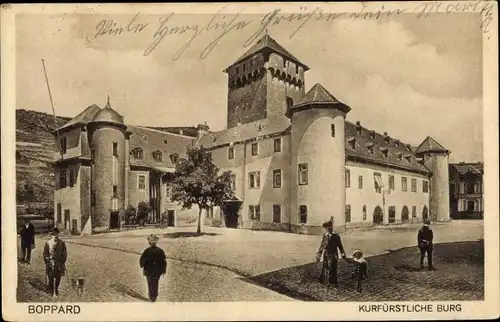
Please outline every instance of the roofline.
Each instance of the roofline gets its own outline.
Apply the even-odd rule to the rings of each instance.
[[[353,161],[361,160],[371,164],[382,165],[387,167],[406,171],[421,174],[427,175],[427,176],[432,173],[432,172],[422,165],[425,169],[419,170],[421,169],[417,169],[402,165],[398,165],[384,161],[376,159],[369,158],[365,156],[361,156],[347,152],[346,151],[346,156]]]
[[[147,127],[135,125],[127,125],[127,127],[136,128],[142,129],[143,130],[155,132],[160,133],[167,135],[170,135],[179,137],[188,138],[193,140],[197,138],[196,137],[184,135],[159,130],[153,129]]]
[[[237,60],[223,70],[224,73],[227,73],[229,68],[230,68],[235,65],[240,63],[256,54],[261,52],[265,50],[268,50],[286,57],[287,58],[297,64],[303,67],[304,71],[305,72],[311,69],[310,68],[310,67],[294,58],[289,57],[289,56],[274,49],[269,47],[265,47],[251,55]]]
[[[295,105],[288,109],[286,114],[291,116],[294,113],[306,110],[309,108],[330,109],[338,109],[347,114],[347,113],[351,111],[351,108],[345,104],[340,102],[336,103],[334,102],[304,102]]]

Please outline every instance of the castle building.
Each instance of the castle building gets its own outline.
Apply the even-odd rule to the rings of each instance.
[[[385,133],[381,134],[345,119],[352,108],[338,100],[319,83],[305,93],[305,73],[309,68],[266,34],[233,64],[224,70],[228,75],[227,129],[212,133],[206,124],[197,126],[197,137],[175,134],[149,128],[125,124],[122,117],[108,104],[102,109],[95,105],[89,107],[55,132],[58,150],[62,151],[55,162],[56,172],[55,210],[57,223],[74,232],[120,229],[124,207],[146,201],[152,205],[151,220],[158,223],[161,214],[167,213],[169,225],[180,225],[184,218],[196,217],[197,209],[183,210],[169,199],[170,185],[177,160],[185,155],[188,148],[202,147],[209,151],[215,164],[223,171],[232,171],[232,185],[236,198],[204,214],[204,225],[252,229],[276,230],[311,234],[322,233],[322,223],[333,217],[335,229],[339,231],[355,227],[396,224],[421,221],[426,218],[441,221],[449,221],[448,150],[428,136],[416,149]]]
[[[450,207],[451,217],[454,219],[482,219],[484,215],[484,187],[483,183],[484,171],[484,164],[481,162],[472,163],[460,162],[460,163],[449,164],[450,186],[449,184],[450,198]]]

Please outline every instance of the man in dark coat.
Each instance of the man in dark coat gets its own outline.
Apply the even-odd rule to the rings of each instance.
[[[429,226],[431,221],[425,220],[422,228],[418,232],[417,239],[417,243],[420,250],[420,270],[424,269],[424,259],[427,252],[428,270],[435,270],[432,262],[433,240],[433,231]]]
[[[323,262],[320,278],[320,282],[324,284],[324,279],[328,274],[328,287],[333,284],[336,289],[338,286],[338,271],[337,273],[339,255],[338,251],[340,251],[342,258],[346,258],[346,255],[340,237],[337,233],[333,232],[333,224],[332,220],[327,222],[322,225],[327,231],[323,236],[320,246],[316,255],[316,260]]]
[[[21,242],[22,256],[21,261],[30,264],[31,254],[32,249],[35,245],[35,229],[28,219],[26,219],[20,231]]]
[[[140,267],[143,268],[143,272],[146,277],[148,285],[149,297],[151,302],[155,302],[158,296],[158,288],[159,280],[161,276],[166,274],[167,263],[166,260],[166,256],[164,252],[161,248],[157,247],[157,243],[159,239],[157,236],[152,234],[148,237],[148,241],[150,245],[143,253],[140,259]]]
[[[51,233],[51,237],[45,244],[43,252],[43,256],[44,262],[46,266],[46,274],[48,278],[48,287],[53,297],[59,296],[59,287],[62,276],[65,276],[66,272],[67,250],[66,245],[64,241],[60,239],[59,234],[58,228],[54,228]]]

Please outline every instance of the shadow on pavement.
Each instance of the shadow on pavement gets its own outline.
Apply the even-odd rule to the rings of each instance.
[[[162,237],[171,239],[180,238],[198,237],[207,236],[216,236],[221,234],[213,233],[202,233],[198,235],[196,232],[174,232],[172,233],[168,233],[162,234]]]
[[[122,284],[118,283],[113,283],[115,284],[111,284],[110,287],[111,288],[123,294],[140,300],[149,302],[149,299],[138,292],[134,290],[133,290],[126,286]]]
[[[352,266],[340,259],[338,267],[339,288],[333,291],[320,284],[318,279],[321,268],[321,263],[312,263],[290,267],[263,274],[241,279],[250,283],[255,284],[296,299],[306,301],[407,301],[418,300],[422,301],[435,300],[484,300],[484,241],[470,241],[468,242],[440,243],[434,245],[434,262],[438,267],[437,271],[422,271],[418,270],[420,254],[416,246],[389,251],[389,253],[366,258],[368,265],[368,278],[363,284],[363,293],[357,293],[354,281],[351,278]]]
[[[28,279],[28,284],[35,289],[41,292],[49,294],[49,291],[45,283],[39,279],[37,278],[32,278]]]

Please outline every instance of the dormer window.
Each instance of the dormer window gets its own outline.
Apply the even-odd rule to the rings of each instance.
[[[162,152],[160,151],[157,151],[153,152],[153,157],[155,161],[160,162],[162,161]]]
[[[373,147],[373,143],[367,143],[366,146],[369,152],[372,154],[374,153]]]
[[[258,124],[258,129],[259,133],[261,130],[262,132],[263,126],[262,124]]]
[[[354,138],[350,138],[349,140],[348,138],[348,142],[349,146],[353,149],[356,149],[356,139]]]
[[[397,154],[396,152],[396,158],[397,156],[398,160],[402,160],[402,153],[398,152]]]
[[[386,159],[388,156],[388,149],[386,148],[382,148],[380,149],[382,154]]]
[[[370,139],[373,140],[375,139],[375,131],[371,131],[370,134]]]
[[[386,144],[390,144],[390,137],[388,136],[386,136],[385,139]]]
[[[404,158],[405,158],[407,162],[411,162],[412,156],[410,155],[405,155]]]
[[[356,124],[356,129],[357,135],[361,135],[362,133],[362,128],[359,121],[357,121]]]
[[[177,153],[174,153],[170,155],[171,162],[175,164],[176,163],[178,162],[179,156]]]
[[[412,151],[411,148],[412,147],[408,144],[406,144],[405,147],[406,150],[410,152]]]
[[[140,148],[136,148],[130,151],[132,152],[130,153],[133,157],[135,159],[142,160],[143,158],[143,150]]]
[[[399,147],[400,143],[400,141],[399,140],[395,140],[394,142],[396,147]]]

